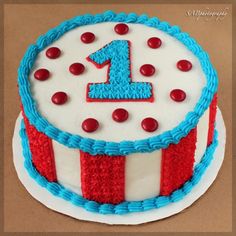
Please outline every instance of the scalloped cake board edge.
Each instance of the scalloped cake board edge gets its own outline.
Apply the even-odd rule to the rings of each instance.
[[[215,150],[214,157],[210,165],[202,177],[199,183],[192,190],[192,191],[181,200],[161,208],[143,212],[131,213],[123,215],[105,215],[89,212],[82,208],[74,205],[65,200],[54,196],[46,189],[37,184],[28,174],[24,166],[24,160],[22,152],[21,139],[19,134],[20,128],[20,123],[22,119],[22,115],[20,113],[16,121],[12,143],[13,151],[13,162],[19,179],[29,193],[36,199],[44,205],[53,210],[77,219],[116,225],[132,225],[145,223],[162,219],[178,213],[182,211],[191,205],[204,194],[214,181],[218,173],[223,162],[225,149],[226,131],[224,121],[220,110],[218,107],[216,119],[216,128],[218,132],[218,145]]]

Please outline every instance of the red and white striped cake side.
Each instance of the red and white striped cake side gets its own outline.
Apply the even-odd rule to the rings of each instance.
[[[159,195],[169,195],[175,190],[179,188],[192,176],[194,165],[199,162],[205,151],[206,147],[211,144],[214,132],[214,128],[217,106],[217,94],[215,94],[210,106],[200,120],[198,124],[186,137],[182,138],[178,144],[171,144],[168,148],[155,151],[151,153],[135,153],[128,156],[115,156],[99,155],[93,156],[76,149],[71,149],[60,144],[56,141],[49,138],[30,124],[22,109],[26,131],[32,156],[32,161],[34,166],[41,175],[51,182],[55,181],[76,192],[83,195],[87,199],[96,201],[102,203],[111,203],[116,204],[126,200],[130,201],[135,200],[141,200]]]
[[[41,132],[37,131],[37,130],[34,126],[30,124],[28,119],[25,115],[23,111],[22,112],[23,116],[27,134],[29,142],[29,145],[32,157],[32,162],[35,167],[40,174],[46,178],[49,182],[57,181],[56,169],[55,165],[54,154],[52,144],[52,140],[46,136],[46,135]]]

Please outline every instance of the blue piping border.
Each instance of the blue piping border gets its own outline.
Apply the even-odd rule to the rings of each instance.
[[[40,36],[35,43],[28,48],[20,64],[18,71],[18,80],[19,92],[25,113],[31,124],[35,126],[37,130],[44,133],[49,137],[70,148],[77,148],[92,155],[101,154],[106,154],[111,156],[116,155],[126,155],[137,152],[151,152],[158,149],[165,148],[172,143],[177,144],[181,138],[186,136],[197,124],[204,112],[209,106],[217,90],[218,84],[217,71],[213,68],[208,55],[197,42],[186,33],[181,31],[178,26],[170,26],[168,22],[162,22],[156,17],[150,18],[146,15],[139,16],[134,13],[127,14],[123,13],[117,14],[111,11],[107,11],[102,14],[93,15],[87,14],[75,17],[62,23],[58,26],[50,30],[44,35]],[[184,121],[174,128],[159,135],[144,139],[132,141],[109,142],[87,138],[67,132],[61,130],[55,127],[42,116],[37,109],[37,105],[32,96],[30,89],[30,83],[28,79],[29,74],[39,52],[58,39],[67,32],[79,26],[93,24],[103,22],[121,22],[143,24],[147,26],[159,29],[172,36],[184,44],[199,60],[206,77],[207,85],[203,88],[201,96],[194,109],[187,114]]]
[[[183,187],[175,191],[169,196],[159,196],[141,201],[125,201],[121,203],[116,205],[112,204],[100,204],[94,201],[90,201],[75,193],[67,189],[61,185],[55,182],[48,182],[45,177],[41,176],[34,167],[32,163],[32,159],[25,127],[23,119],[21,123],[20,135],[23,149],[24,165],[28,173],[41,187],[46,188],[49,192],[55,196],[63,199],[72,203],[73,205],[81,207],[91,212],[103,214],[119,214],[117,215],[125,214],[133,212],[141,212],[166,206],[171,203],[177,202],[181,200],[189,193],[190,193],[194,186],[198,184],[201,178],[205,172],[212,161],[214,152],[218,144],[217,138],[218,134],[216,129],[214,133],[214,138],[212,144],[207,148],[205,153],[200,162],[195,166],[192,178],[183,185]]]

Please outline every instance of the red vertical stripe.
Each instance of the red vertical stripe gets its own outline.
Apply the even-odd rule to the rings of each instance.
[[[214,134],[214,127],[216,115],[217,107],[217,94],[215,94],[211,103],[210,107],[209,120],[209,124],[208,137],[207,144],[208,146],[212,143]]]
[[[160,195],[168,195],[175,190],[179,188],[192,176],[193,172],[194,157],[196,146],[197,129],[195,128],[190,131],[190,133],[186,137],[182,138],[178,144],[170,144],[168,148],[162,150],[161,178]]]
[[[87,153],[80,151],[81,173],[81,177],[82,191],[83,197],[87,198],[87,199],[96,201],[102,203],[106,203],[117,204],[124,201],[125,181],[125,156],[116,156],[112,157],[107,155],[97,155],[93,156]]]
[[[35,127],[30,124],[28,119],[27,118],[23,112],[24,121],[29,142],[29,144],[32,156],[32,162],[35,167],[40,174],[45,177],[48,181],[52,182],[57,180],[55,166],[53,149],[51,140],[47,136],[42,133],[37,131]]]

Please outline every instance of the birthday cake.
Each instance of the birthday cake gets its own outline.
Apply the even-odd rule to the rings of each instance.
[[[197,42],[177,26],[171,26],[166,22],[162,22],[156,17],[152,18],[142,15],[109,12],[93,15],[82,15],[66,21],[38,38],[35,44],[30,46],[21,62],[18,72],[18,84],[23,118],[20,130],[25,159],[25,167],[30,176],[41,186],[55,196],[70,202],[77,207],[103,214],[122,214],[149,210],[161,207],[184,198],[198,183],[210,163],[217,145],[215,126],[217,103],[217,74],[211,63],[208,55]]]

